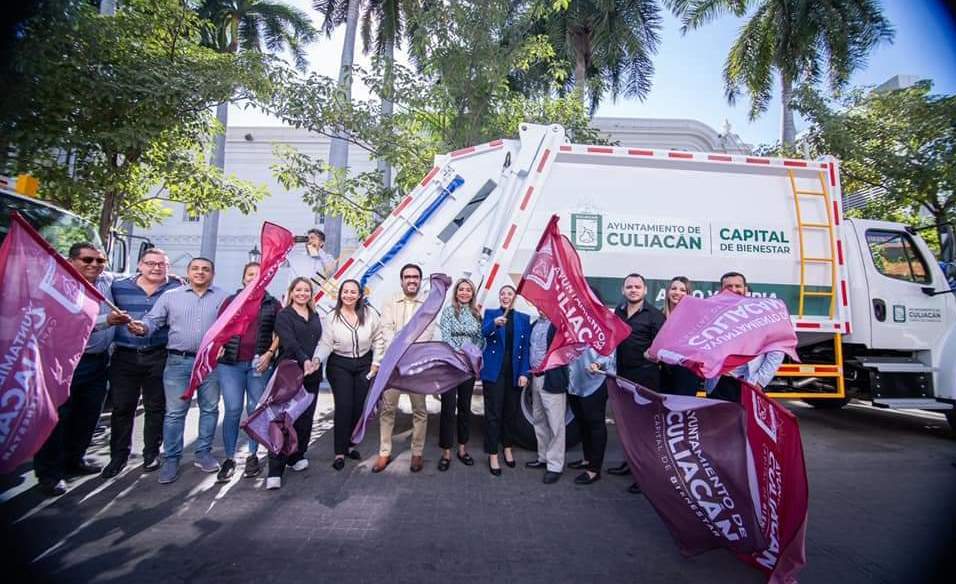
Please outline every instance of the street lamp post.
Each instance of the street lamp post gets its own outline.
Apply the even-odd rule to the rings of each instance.
[[[255,245],[248,253],[249,262],[260,263],[262,255],[257,245]]]

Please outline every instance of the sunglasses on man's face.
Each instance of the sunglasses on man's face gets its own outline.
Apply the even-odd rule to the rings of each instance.
[[[83,263],[88,265],[94,262],[98,264],[98,265],[102,265],[106,264],[107,260],[106,258],[100,257],[86,256],[82,256],[77,259]]]

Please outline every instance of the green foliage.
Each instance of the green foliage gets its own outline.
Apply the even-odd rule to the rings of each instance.
[[[330,167],[327,161],[314,159],[285,146],[277,150],[278,163],[272,169],[283,187],[303,189],[305,201],[329,214],[340,215],[362,235],[370,231],[398,200],[418,183],[431,166],[435,155],[500,138],[516,137],[521,122],[562,123],[575,141],[602,143],[601,135],[589,127],[587,112],[577,99],[552,97],[561,69],[547,36],[532,33],[538,15],[549,12],[536,3],[486,2],[458,0],[414,10],[416,2],[374,2],[365,14],[376,26],[368,29],[368,47],[377,53],[371,71],[353,69],[353,76],[369,87],[374,97],[368,101],[351,100],[335,80],[314,74],[305,79],[291,77],[279,86],[268,110],[290,125],[328,136],[342,136],[354,147],[363,148],[371,159],[386,162],[395,170],[394,188],[385,188],[379,170],[356,174]],[[406,31],[414,69],[388,63],[388,55],[378,49],[384,45],[384,35],[397,28]],[[321,6],[330,27],[343,20],[349,3],[327,1]],[[523,75],[538,75],[537,91],[530,92],[516,86],[515,79]],[[394,113],[383,116],[382,97],[394,101]]]
[[[833,104],[811,88],[805,88],[798,92],[795,107],[812,123],[803,139],[812,153],[830,153],[841,160],[841,174],[844,192],[849,193],[875,188],[883,189],[885,193],[866,210],[871,218],[911,219],[921,211],[929,212],[937,223],[956,220],[956,96],[931,95],[931,82],[925,81],[908,88],[887,92],[855,90]]]
[[[101,235],[106,241],[110,229],[120,220],[131,219],[144,226],[164,217],[159,200],[183,202],[193,215],[233,206],[249,212],[265,195],[264,189],[228,176],[205,163],[210,135],[218,130],[209,108],[236,97],[253,97],[267,93],[270,62],[254,54],[226,55],[200,46],[203,23],[186,3],[175,0],[127,0],[115,16],[101,16],[88,3],[60,2],[61,10],[27,20],[15,50],[18,104],[6,108],[0,127],[3,152],[15,152],[15,156],[2,161],[5,172],[29,172],[40,180],[40,196],[99,222]]]

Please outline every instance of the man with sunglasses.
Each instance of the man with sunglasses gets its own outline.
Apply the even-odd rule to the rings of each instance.
[[[100,474],[104,478],[114,478],[126,465],[130,455],[136,410],[141,394],[144,408],[144,427],[143,470],[149,472],[159,469],[159,451],[162,440],[165,401],[163,373],[167,358],[166,346],[170,327],[163,326],[147,336],[136,336],[125,327],[116,327],[114,341],[114,349],[109,368],[110,394],[112,403],[110,445],[110,461]],[[138,264],[138,272],[131,277],[115,281],[112,286],[112,292],[116,305],[135,319],[141,319],[156,303],[165,292],[181,287],[183,282],[169,274],[169,262],[166,253],[158,248],[151,248],[144,253]]]
[[[127,324],[130,320],[129,314],[114,312],[104,302],[84,352],[73,373],[69,397],[58,409],[59,421],[34,458],[34,470],[44,495],[57,496],[66,493],[67,487],[64,479],[68,476],[100,473],[101,466],[84,458],[99,419],[107,391],[108,351],[113,339],[113,325]],[[112,301],[111,287],[112,279],[105,271],[107,260],[103,252],[90,242],[81,242],[70,246],[68,260],[82,276],[97,288],[108,300]]]

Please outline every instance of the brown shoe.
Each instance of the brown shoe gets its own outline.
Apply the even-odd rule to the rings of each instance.
[[[387,467],[390,462],[390,456],[379,455],[375,463],[372,468],[372,473],[378,473],[382,471]]]
[[[410,470],[414,473],[420,472],[423,468],[423,457],[420,455],[413,455],[411,458]]]

